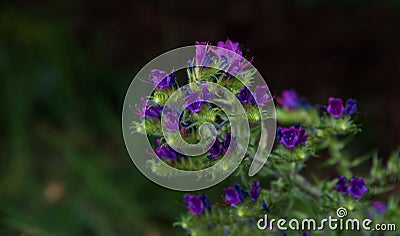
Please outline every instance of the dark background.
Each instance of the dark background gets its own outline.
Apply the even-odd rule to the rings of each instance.
[[[274,95],[287,88],[294,88],[313,104],[325,104],[329,96],[358,99],[363,130],[350,148],[357,154],[378,148],[383,157],[398,147],[400,130],[399,89],[400,79],[400,1],[360,1],[275,0],[270,1],[91,1],[2,1],[0,3],[0,83],[0,235],[32,234],[37,235],[174,235],[182,232],[171,225],[185,209],[180,205],[182,194],[163,189],[143,177],[133,165],[124,147],[121,129],[121,110],[125,93],[136,72],[150,60],[163,52],[199,41],[208,41],[212,43],[229,38],[242,44],[248,58],[254,57],[254,64],[262,74]]]

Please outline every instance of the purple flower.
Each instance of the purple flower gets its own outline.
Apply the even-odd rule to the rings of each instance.
[[[348,190],[348,186],[346,177],[342,176],[341,175],[338,179],[337,185],[336,186],[336,190],[343,194],[347,194]]]
[[[276,133],[276,138],[279,142],[282,137],[282,128],[280,127],[278,127]]]
[[[213,93],[209,91],[208,86],[208,84],[203,84],[202,86],[202,90],[200,96],[201,100],[207,101],[211,101],[214,97],[214,94]]]
[[[350,182],[350,186],[348,190],[348,191],[355,199],[359,199],[361,197],[368,191],[368,187],[365,184],[364,178],[359,178],[353,177]]]
[[[242,55],[242,50],[241,52],[240,46],[238,42],[234,42],[229,39],[228,38],[225,42],[221,41],[220,40],[217,44],[217,47],[223,48],[238,54],[241,55]],[[218,56],[225,55],[226,55],[226,52],[221,50],[217,50],[216,53]]]
[[[217,48],[218,47],[214,52],[219,58],[219,59],[223,61],[227,68],[227,72],[232,75],[242,72],[246,67],[250,65],[251,64],[242,59],[242,51],[238,42],[232,42],[232,41],[228,39],[224,42],[220,40],[217,44]]]
[[[200,196],[202,200],[204,207],[208,209],[209,210],[211,210],[211,204],[209,200],[205,194],[201,194]]]
[[[253,97],[249,89],[245,86],[240,89],[238,94],[237,95],[238,99],[242,102],[244,103],[248,103],[252,101],[253,101]]]
[[[383,214],[387,209],[387,205],[383,202],[379,201],[375,201],[377,202],[374,202],[373,207],[378,214]]]
[[[225,201],[231,205],[232,206],[234,206],[242,202],[243,200],[240,196],[238,192],[235,189],[231,188],[226,188],[222,190],[225,195]]]
[[[328,107],[327,108],[327,112],[331,115],[336,118],[339,118],[342,114],[344,109],[343,104],[343,102],[341,98],[336,98],[330,97],[328,101],[329,103]]]
[[[255,100],[257,105],[263,106],[267,103],[271,101],[271,98],[268,93],[268,87],[264,85],[264,86],[257,85],[255,89],[254,96]]]
[[[300,144],[304,145],[307,139],[306,130],[302,127],[301,126],[297,128],[298,130],[298,139],[297,144]]]
[[[209,154],[207,157],[211,160],[212,160],[219,156],[222,152],[222,145],[221,143],[217,138],[214,143],[210,149],[208,150]]]
[[[357,112],[357,101],[354,99],[350,99],[352,98],[348,99],[345,106],[344,111],[346,115],[351,115]]]
[[[187,109],[195,113],[201,112],[200,111],[200,109],[203,103],[199,101],[199,94],[197,92],[193,92],[191,93],[185,97],[185,101],[186,109]]]
[[[157,139],[157,143],[158,147],[155,150],[155,152],[159,158],[164,158],[170,160],[176,159],[178,157],[178,153],[169,146],[167,145],[163,145],[160,139]]]
[[[288,109],[295,109],[300,107],[301,105],[301,101],[296,92],[294,89],[289,89],[291,90],[286,90],[282,91],[282,93],[281,97],[279,97],[278,96],[277,101],[281,107]]]
[[[203,101],[210,101],[213,99],[214,95],[213,93],[208,90],[208,84],[204,84],[203,83],[202,88],[200,95],[199,94],[198,92],[192,92],[188,95],[185,97],[185,101],[186,109],[187,109],[195,113],[196,113],[200,112],[201,108],[202,105],[207,103]]]
[[[229,227],[226,226],[224,230],[224,236],[229,236]]]
[[[225,149],[228,149],[230,144],[231,144],[231,149],[234,149],[236,145],[235,139],[234,141],[232,138],[232,137],[231,133],[227,133],[229,132],[225,133],[225,139],[222,144]],[[232,141],[232,145],[231,143]]]
[[[211,64],[212,62],[212,60],[210,56],[209,55],[209,50],[210,52],[209,46],[207,42],[196,42],[196,59],[197,65],[207,66]]]
[[[255,201],[258,197],[259,196],[261,191],[260,184],[258,181],[253,181],[252,183],[252,187],[250,191],[250,194],[252,201]]]
[[[239,184],[233,184],[233,186],[235,190],[240,196],[243,200],[244,198],[249,196],[249,193],[245,190],[241,188]]]
[[[146,118],[156,118],[160,116],[161,110],[162,109],[160,106],[151,104],[147,102],[145,98],[141,98],[142,107],[140,107],[137,105],[135,105],[135,109],[134,113],[140,116],[141,119]]]
[[[160,116],[161,110],[160,112],[160,107],[156,105],[155,106],[151,106],[146,108],[145,114],[146,118],[155,118]]]
[[[289,148],[293,148],[298,144],[302,144],[304,145],[307,139],[307,136],[305,132],[305,131],[306,130],[299,125],[295,125],[297,126],[292,126],[289,128],[278,128],[276,137],[282,144]]]
[[[187,208],[191,213],[191,214],[196,215],[204,213],[204,209],[205,209],[204,203],[201,197],[202,196],[196,196],[188,194],[187,194],[185,195],[184,196],[184,202]]]
[[[262,205],[263,209],[267,212],[270,212],[270,210],[266,202],[264,201],[266,200],[262,200]]]
[[[298,140],[297,129],[293,126],[289,128],[282,128],[281,135],[282,133],[282,136],[280,142],[286,146],[286,147],[290,148],[294,148],[297,143]]]
[[[307,232],[303,232],[301,236],[310,236],[310,233],[306,231]]]
[[[179,119],[175,113],[171,111],[164,113],[165,117],[164,118],[165,126],[170,132],[172,131],[179,130]]]
[[[182,127],[181,129],[182,133],[190,132],[194,130],[194,127],[188,127],[190,126],[195,123],[194,122],[194,121],[191,120],[185,121],[182,120],[180,123],[181,127]]]
[[[163,88],[168,87],[174,84],[176,80],[174,73],[168,74],[165,71],[161,70],[155,69],[151,71],[151,80],[158,91],[159,90]]]
[[[187,109],[195,113],[199,113],[201,110],[201,106],[204,104],[201,102],[195,102],[191,104],[192,105],[187,106]]]

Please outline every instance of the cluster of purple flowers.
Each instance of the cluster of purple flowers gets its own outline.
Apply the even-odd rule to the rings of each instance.
[[[217,138],[214,143],[209,149],[208,152],[209,152],[208,156],[207,156],[209,160],[213,160],[221,155],[226,152],[228,152],[235,147],[236,143],[235,142],[232,138],[230,133],[226,132],[225,134],[225,138],[222,142]],[[169,144],[165,144],[160,140],[162,139],[157,139],[157,144],[154,150],[158,157],[163,159],[170,160],[174,160],[181,157],[184,157],[184,155],[177,152],[168,145]]]
[[[290,128],[282,127],[284,128],[278,127],[277,131],[276,138],[279,142],[288,148],[293,149],[296,145],[300,144],[304,145],[307,140],[306,130],[299,124],[288,127]]]
[[[226,67],[227,72],[232,75],[242,72],[245,68],[249,66],[250,64],[243,61],[242,58],[242,51],[238,42],[232,42],[232,41],[228,39],[224,42],[220,40],[217,44],[218,49],[214,51],[214,53],[218,56],[219,60],[223,61]],[[220,48],[226,49],[229,51],[219,49]]]
[[[156,90],[161,90],[167,88],[171,88],[171,87],[176,85],[176,77],[173,71],[169,74],[162,70],[159,70],[155,69],[151,71],[151,75],[149,79],[153,84],[155,86]],[[163,109],[163,106],[158,105],[153,103],[153,102],[148,99],[144,98],[141,98],[142,107],[137,105],[135,107],[134,113],[140,116],[141,119],[148,118],[159,118]]]
[[[233,207],[243,202],[245,198],[246,198],[250,197],[251,201],[255,201],[257,200],[259,196],[261,191],[260,184],[258,181],[252,181],[252,186],[250,190],[250,193],[247,191],[241,188],[239,184],[234,184],[233,187],[226,188],[221,191],[225,194],[224,199],[229,205]],[[265,201],[263,199],[262,204],[263,209],[269,212],[269,209]]]
[[[196,59],[197,65],[209,66],[213,62],[211,54],[212,52],[216,56],[221,63],[222,61],[222,66],[229,74],[234,75],[241,72],[251,64],[246,62],[242,59],[242,51],[238,42],[234,42],[229,39],[228,38],[225,42],[220,40],[217,44],[218,49],[211,48],[207,42],[196,42]]]
[[[210,56],[210,51],[212,51],[225,66],[226,64],[226,69],[229,74],[236,74],[241,72],[251,64],[242,60],[242,51],[238,42],[234,42],[229,39],[228,38],[225,42],[220,40],[217,44],[218,48],[214,49],[209,47],[208,43],[204,42],[196,42],[196,61],[200,64],[207,66],[211,64],[212,60]],[[254,98],[246,86],[242,87],[237,95],[238,99],[242,102],[249,105],[252,104],[256,104],[262,106],[273,100],[271,98],[268,94],[268,87],[264,85],[264,86],[259,85],[255,87]],[[201,104],[196,104],[195,108],[199,108]]]
[[[357,102],[355,99],[351,99],[351,98],[347,100],[345,106],[343,104],[343,99],[339,98],[330,97],[328,101],[329,105],[327,107],[323,107],[322,109],[335,118],[339,118],[344,114],[347,116],[354,114],[357,112]]]
[[[253,181],[252,186],[249,192],[241,188],[238,184],[234,184],[233,187],[223,189],[222,191],[224,194],[224,200],[233,207],[243,202],[245,198],[250,198],[253,202],[257,200],[259,196],[261,191],[260,184],[258,181]],[[183,199],[185,205],[191,214],[196,215],[204,213],[206,209],[211,210],[211,204],[206,196],[207,195],[202,194],[198,196],[186,194]],[[262,206],[265,211],[269,212],[269,208],[264,200],[262,202]]]
[[[350,184],[348,184],[348,181],[346,177],[342,176],[341,175],[338,179],[337,185],[336,186],[336,190],[343,194],[347,194],[348,193],[352,195],[355,199],[359,199],[360,198],[368,191],[368,187],[366,186],[364,178],[360,177],[361,178],[354,177],[350,180]]]

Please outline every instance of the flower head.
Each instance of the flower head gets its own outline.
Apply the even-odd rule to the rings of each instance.
[[[238,94],[237,95],[238,99],[242,102],[245,103],[249,103],[253,101],[253,97],[249,89],[245,86],[240,89]]]
[[[343,194],[347,194],[348,190],[348,185],[346,177],[342,176],[341,175],[338,179],[337,185],[336,186],[336,190]]]
[[[174,113],[176,112],[169,111],[164,113],[165,116],[164,117],[165,126],[170,132],[172,131],[179,130],[179,117]]]
[[[355,199],[359,199],[361,197],[368,191],[368,187],[365,184],[364,178],[361,178],[353,177],[350,182],[350,186],[348,190],[348,191]]]
[[[226,134],[225,132],[225,139],[222,144],[225,149],[228,149],[231,144],[231,149],[234,149],[236,145],[236,141],[233,139],[232,138],[232,137],[231,133],[227,132]]]
[[[262,205],[263,209],[267,212],[270,212],[270,210],[266,202],[264,201],[266,200],[262,200]]]
[[[190,92],[185,98],[185,104],[186,108],[194,113],[199,113],[201,110],[201,106],[214,98],[214,94],[208,89],[208,84],[202,84],[201,87],[201,92]]]
[[[255,89],[254,95],[255,101],[257,105],[263,106],[267,103],[271,101],[271,98],[268,93],[268,88],[265,84],[264,86],[257,85]]]
[[[252,183],[252,187],[250,191],[250,196],[253,202],[254,201],[258,198],[258,195],[259,197],[261,191],[260,184],[258,181],[253,181]]]
[[[230,231],[228,226],[226,226],[224,230],[224,236],[229,236],[229,233]]]
[[[190,132],[194,130],[194,129],[195,128],[190,126],[194,124],[194,121],[190,120],[186,121],[181,120],[180,124],[181,126],[181,130],[183,134],[184,132],[184,134],[188,132]]]
[[[298,139],[297,130],[296,128],[292,126],[293,127],[287,128],[282,128],[281,135],[282,133],[282,136],[280,142],[286,146],[286,147],[290,148],[294,148],[297,143]]]
[[[151,106],[146,108],[145,115],[146,118],[156,118],[160,116],[161,110],[160,112],[161,108],[159,106],[155,105],[156,106]]]
[[[331,115],[336,118],[339,118],[342,114],[344,109],[343,104],[343,102],[341,98],[334,98],[332,97],[328,99],[329,104],[327,108],[327,112]]]
[[[373,207],[375,211],[379,214],[383,214],[387,209],[387,205],[383,202],[379,201],[375,201],[377,202],[374,202]]]
[[[184,202],[187,208],[191,213],[191,214],[196,215],[204,213],[205,207],[203,200],[201,196],[196,196],[188,194],[185,194],[183,200],[184,198]]]
[[[351,98],[347,100],[344,110],[344,113],[347,115],[351,115],[357,112],[357,101],[355,99],[351,99]]]
[[[161,141],[161,139],[157,139],[157,143],[158,147],[155,150],[155,152],[159,158],[164,158],[169,160],[173,160],[177,158],[178,157],[178,153],[169,146],[167,145],[163,145]]]
[[[229,39],[228,39],[224,42],[225,41],[220,41],[217,43],[217,47],[226,49],[235,53],[242,55],[242,52],[240,48],[240,44],[238,42],[234,42]],[[227,52],[223,50],[218,50],[217,48],[216,53],[219,56],[227,56],[227,54]],[[228,54],[228,55],[232,55],[230,54]]]
[[[307,137],[305,129],[299,125],[295,125],[297,126],[292,126],[288,128],[278,128],[276,137],[282,144],[289,148],[293,148],[298,144],[302,144],[304,145],[307,139]]]
[[[245,190],[241,188],[239,184],[233,184],[233,186],[235,190],[240,196],[243,200],[244,198],[249,196],[249,193]]]
[[[282,128],[280,127],[278,127],[276,133],[276,138],[279,142],[282,137]]]
[[[165,71],[161,70],[155,69],[151,71],[151,79],[150,79],[153,83],[157,90],[159,90],[163,88],[168,87],[176,83],[176,78],[174,74],[175,73],[167,74]]]
[[[193,92],[191,93],[185,97],[185,101],[186,109],[187,109],[195,113],[201,112],[200,111],[200,107],[201,109],[202,102],[198,102],[198,100],[199,94],[197,92]]]
[[[225,195],[225,201],[231,205],[232,206],[234,206],[242,202],[243,200],[240,196],[240,195],[235,189],[231,188],[226,188],[222,190]]]
[[[294,89],[289,89],[291,90],[283,90],[280,98],[279,96],[277,99],[278,104],[284,108],[289,109],[295,109],[300,107],[302,102],[301,101],[301,100]]]
[[[196,42],[196,59],[197,65],[207,66],[211,64],[212,63],[212,59],[209,55],[210,50],[207,42]]]
[[[300,144],[304,145],[307,139],[306,130],[302,127],[301,126],[297,128],[298,130],[298,139],[297,143]]]
[[[217,44],[217,48],[218,47],[214,52],[224,63],[222,64],[226,66],[226,68],[227,72],[232,75],[242,72],[246,67],[250,65],[251,64],[242,59],[242,51],[239,44],[228,39],[224,42],[220,40]]]
[[[221,143],[217,138],[214,143],[210,149],[208,150],[209,154],[207,157],[211,160],[212,160],[219,156],[222,152],[222,145]]]
[[[214,94],[209,90],[208,85],[209,84],[204,84],[203,83],[201,92],[200,97],[200,99],[206,101],[210,101],[214,98]]]
[[[141,98],[141,100],[142,106],[140,107],[137,105],[135,105],[135,109],[133,112],[138,115],[139,115],[141,119],[148,118],[156,118],[160,116],[162,108],[161,106],[151,104],[150,102],[147,102],[145,98]]]

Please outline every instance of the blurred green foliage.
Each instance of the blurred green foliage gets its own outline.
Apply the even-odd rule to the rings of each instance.
[[[67,24],[39,17],[27,16],[15,8],[1,8],[0,13],[0,107],[1,111],[0,122],[0,235],[166,235],[177,234],[171,226],[181,209],[174,201],[181,198],[181,194],[164,189],[150,182],[137,171],[126,152],[121,133],[120,112],[125,91],[136,68],[129,71],[123,71],[111,68],[103,57],[86,52],[73,41]]]

